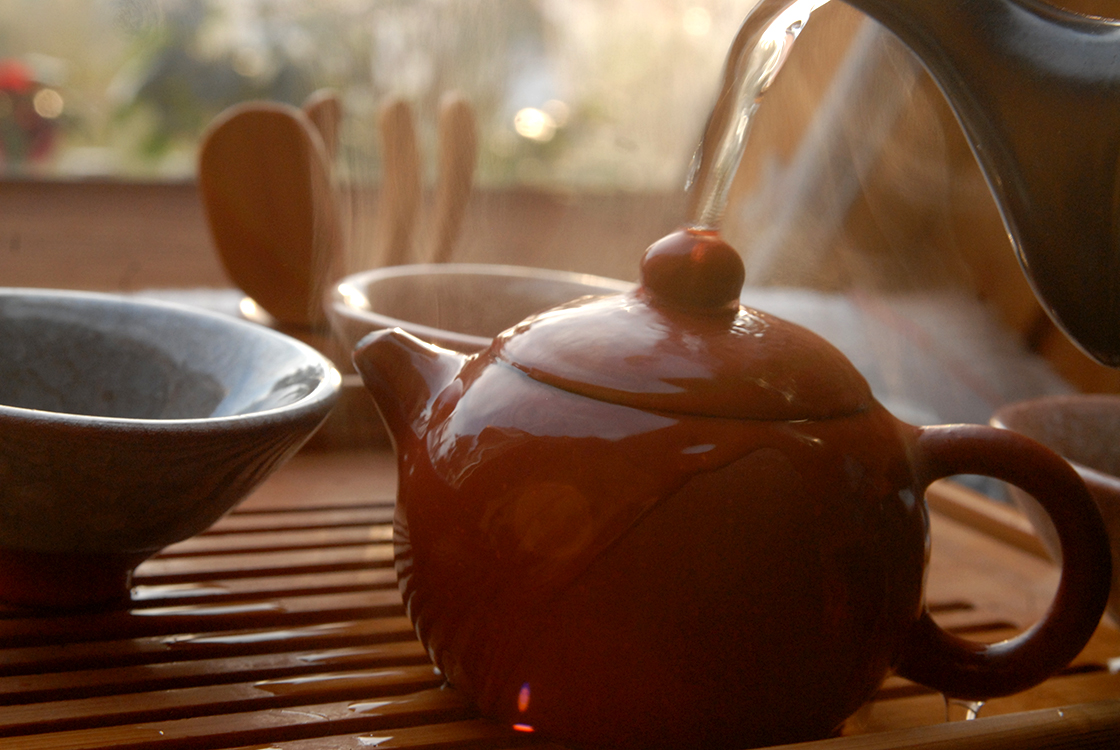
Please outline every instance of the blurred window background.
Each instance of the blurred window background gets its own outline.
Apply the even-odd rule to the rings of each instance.
[[[412,104],[427,188],[435,185],[438,106],[446,93],[456,90],[474,106],[480,139],[472,205],[455,249],[457,261],[514,263],[632,278],[641,249],[689,216],[684,178],[715,99],[730,42],[756,0],[0,0],[0,200],[0,275],[10,285],[72,285],[130,289],[145,285],[227,284],[214,257],[193,181],[200,136],[219,113],[240,101],[268,100],[297,105],[323,87],[338,92],[344,111],[334,175],[338,177],[350,256],[384,262],[376,195],[383,182],[378,125],[380,108],[397,97]],[[731,191],[722,233],[745,257],[751,286],[806,289],[828,294],[963,291],[999,311],[1000,320],[1085,390],[1120,390],[1120,374],[1089,363],[1048,321],[1021,272],[985,179],[941,93],[907,50],[845,3],[829,3],[815,12],[751,126],[751,138]],[[881,335],[872,361],[921,368],[924,361]],[[1053,0],[1073,10],[1116,16],[1117,0]],[[932,325],[927,341],[957,340]],[[925,379],[937,379],[944,369],[929,367]],[[838,302],[866,306],[856,296]]]
[[[678,190],[712,102],[728,45],[754,0],[0,0],[0,156],[4,176],[64,179],[99,177],[140,180],[180,180],[192,177],[200,133],[219,112],[238,101],[262,99],[298,104],[313,90],[330,86],[341,95],[345,110],[339,165],[347,179],[376,181],[378,173],[376,110],[388,96],[401,96],[413,103],[422,147],[431,152],[439,97],[448,90],[460,90],[476,108],[480,130],[478,184],[492,187],[524,185],[571,189]]]

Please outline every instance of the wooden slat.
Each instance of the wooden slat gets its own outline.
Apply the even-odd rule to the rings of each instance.
[[[256,629],[234,629],[223,631],[198,631],[129,638],[110,637],[106,639],[62,644],[52,639],[45,645],[18,646],[0,650],[0,674],[6,675],[81,669],[89,669],[227,657],[231,658],[251,654],[318,649],[323,650],[415,639],[412,623],[405,617],[398,616],[364,620],[267,627]]]
[[[967,721],[946,722],[900,730],[890,730],[792,746],[782,746],[783,750],[864,750],[1004,750],[1114,750],[1120,746],[1120,701],[1107,700]]]
[[[994,540],[983,532],[934,511],[931,515],[931,556],[926,585],[927,595],[931,601],[967,600],[972,606],[976,621],[1002,621],[1024,628],[1034,623],[1048,607],[1056,590],[1060,570],[1050,562],[1012,546]]]
[[[421,666],[402,666],[378,669],[324,672],[268,678],[248,682],[208,684],[200,686],[166,688],[137,693],[67,699],[31,704],[0,707],[0,737],[114,724],[122,724],[277,708],[329,700],[363,700],[403,694],[440,686],[444,680],[429,663]]]
[[[102,695],[117,695],[147,691],[290,677],[321,672],[326,669],[368,669],[408,665],[429,665],[428,656],[417,640],[403,641],[322,650],[256,654],[185,661],[157,662],[139,671],[134,665],[0,677],[0,711],[2,706],[74,699]]]
[[[228,579],[215,579],[204,582],[153,584],[139,584],[133,587],[132,608],[209,602],[238,598],[243,599],[339,592],[350,592],[371,589],[397,588],[395,571],[387,566],[368,569],[330,571]]]
[[[269,600],[147,608],[51,618],[9,619],[0,625],[0,647],[19,646],[52,643],[64,644],[120,636],[131,638],[189,632],[292,626],[385,616],[398,616],[404,611],[397,591],[374,590],[330,595],[283,597]]]
[[[393,562],[392,544],[382,543],[346,547],[240,554],[209,555],[204,558],[182,557],[159,557],[146,561],[136,571],[135,582],[148,584],[206,580],[219,577],[252,577],[271,573],[284,574],[389,566]]]
[[[989,701],[981,709],[981,718],[1019,715],[1026,711],[1037,710],[1048,707],[1067,705],[1085,695],[1115,696],[1118,685],[1117,677],[1102,671],[1086,675],[1080,674],[1054,677],[1039,687],[1010,698]],[[936,727],[946,722],[946,705],[943,696],[933,691],[917,691],[894,700],[878,700],[861,711],[854,723],[850,723],[849,734],[854,735],[872,735],[904,727]]]
[[[495,749],[519,747],[532,742],[534,747],[561,750],[561,746],[545,742],[528,733],[519,733],[485,720],[474,719],[462,721],[414,727],[407,727],[361,734],[337,735],[309,739],[270,743],[268,750],[367,750],[371,747],[415,750],[434,748],[486,747]],[[258,747],[242,747],[234,750],[262,750]]]
[[[282,709],[219,714],[45,733],[4,739],[4,750],[145,750],[149,748],[198,747],[198,738],[205,737],[208,746],[226,747],[241,744],[269,744],[279,740],[304,738],[321,734],[325,731],[364,733],[410,726],[419,726],[469,718],[473,711],[455,691],[434,689],[415,693],[368,700],[350,700],[304,705],[293,705]]]
[[[344,526],[364,527],[373,524],[390,523],[392,519],[392,505],[372,505],[367,503],[343,508],[313,508],[309,509],[249,512],[235,512],[223,518],[203,535],[208,536],[229,533],[242,533],[256,531],[273,532],[290,529],[333,528]],[[180,545],[172,545],[167,551],[172,551]]]
[[[427,686],[437,685],[442,680],[427,663],[420,645],[412,640],[391,646],[390,654],[373,652],[366,648],[283,656],[266,663],[229,659],[223,660],[225,674],[239,666],[249,670],[299,670],[296,676],[279,674],[251,683],[221,686],[223,672],[212,664],[201,662],[181,664],[164,675],[171,680],[185,679],[204,682],[202,687],[170,689],[149,685],[150,692],[134,695],[122,694],[116,690],[101,698],[84,698],[43,703],[25,707],[0,709],[0,734],[28,734],[45,730],[57,733],[73,725],[102,726],[159,717],[163,721],[179,715],[189,716],[204,713],[210,716],[231,711],[275,709],[306,697],[319,701],[340,697],[365,701],[376,695],[394,695]],[[422,665],[373,673],[323,672],[371,658],[392,659]],[[73,678],[102,683],[115,677],[124,677],[135,670],[117,668],[79,675],[61,675],[54,679],[56,685],[69,685],[66,690],[75,690]],[[94,746],[114,747],[112,742],[101,744],[94,740]],[[39,686],[50,677],[38,676]],[[126,688],[129,682],[125,679],[118,687]],[[144,672],[151,679],[151,669]],[[14,746],[5,741],[3,747]]]
[[[163,552],[161,559],[180,557],[210,555],[216,553],[230,553],[287,551],[305,549],[317,550],[334,547],[367,545],[373,543],[390,543],[392,539],[392,527],[386,524],[373,525],[367,523],[361,524],[325,527],[315,526],[279,530],[275,528],[255,531],[220,534],[203,534],[170,547]]]
[[[1008,505],[995,502],[985,496],[951,480],[938,480],[929,487],[926,498],[931,509],[945,516],[976,529],[993,538],[1048,561],[1049,555],[1027,519]]]

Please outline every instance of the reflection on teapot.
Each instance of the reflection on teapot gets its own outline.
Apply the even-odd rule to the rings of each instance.
[[[1100,618],[1110,586],[1110,552],[1099,514],[1075,472],[1055,454],[1016,433],[979,426],[917,428],[898,421],[876,402],[863,378],[835,348],[803,328],[738,304],[744,269],[737,253],[712,232],[684,229],[652,245],[642,260],[642,285],[631,293],[578,301],[528,318],[470,357],[425,344],[398,330],[374,332],[360,344],[354,360],[392,435],[400,466],[394,555],[402,594],[417,633],[448,680],[488,715],[527,731],[579,745],[625,747],[745,747],[827,737],[872,694],[891,670],[958,698],[979,699],[1016,692],[1042,681],[1080,652]],[[1061,532],[1064,559],[1061,584],[1050,611],[1036,627],[1009,642],[990,646],[959,640],[934,624],[922,600],[930,530],[923,492],[933,479],[957,473],[989,474],[1038,496]]]

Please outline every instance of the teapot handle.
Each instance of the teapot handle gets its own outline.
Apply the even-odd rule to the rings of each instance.
[[[1077,656],[1097,627],[1109,594],[1111,571],[1110,544],[1099,512],[1081,478],[1063,458],[1033,440],[1012,431],[977,425],[953,425],[918,428],[916,470],[922,489],[936,479],[955,474],[983,474],[1014,484],[1034,496],[1053,520],[1061,543],[1062,567],[1058,590],[1047,612],[1032,628],[1009,640],[991,645],[962,639],[939,628],[926,608],[903,644],[898,674],[958,699],[979,700],[1011,694],[1038,685]]]

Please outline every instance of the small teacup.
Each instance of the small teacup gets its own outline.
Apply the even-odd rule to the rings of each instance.
[[[1077,471],[1089,489],[1100,510],[1112,545],[1113,577],[1108,612],[1115,622],[1120,623],[1120,395],[1102,394],[1074,394],[1042,397],[1006,405],[995,412],[991,420],[993,426],[1010,429],[1032,438],[1063,456]],[[1053,523],[1034,498],[1017,487],[1009,485],[1011,497],[1029,518],[1053,559],[1060,561],[1061,553]]]

